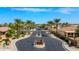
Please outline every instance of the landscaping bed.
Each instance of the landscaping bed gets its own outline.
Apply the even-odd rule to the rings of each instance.
[[[76,41],[69,38],[70,37],[66,37],[63,35],[58,33],[52,32],[52,34],[53,34],[64,41],[70,46],[76,46],[77,44],[77,42]],[[68,42],[71,41],[71,43]]]

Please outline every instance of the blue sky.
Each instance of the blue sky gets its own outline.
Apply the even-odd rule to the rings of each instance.
[[[45,23],[50,20],[54,21],[53,20],[53,19],[58,18],[62,19],[61,20],[61,22],[75,23],[79,24],[79,20],[78,22],[79,18],[79,8],[77,7],[34,7],[36,8],[30,7],[0,7],[0,24],[3,23],[7,23],[14,22],[14,19],[18,18],[24,20],[22,21],[31,20],[35,22],[36,23],[40,23],[38,24],[43,23]]]

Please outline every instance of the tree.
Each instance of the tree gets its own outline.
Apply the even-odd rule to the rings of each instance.
[[[46,22],[49,24],[47,25],[50,25],[55,24],[53,23],[55,22],[51,21]]]
[[[66,22],[61,25],[65,26],[69,26],[69,24],[70,23]]]
[[[4,23],[3,26],[8,26],[8,24],[6,23]]]
[[[26,27],[30,30],[34,28],[35,28],[36,24],[35,26],[35,23],[30,20],[27,20],[26,23]]]
[[[56,26],[56,34],[57,32],[59,23],[61,19],[56,19],[58,18],[54,19],[54,22]]]
[[[2,42],[2,37],[0,35],[0,46]]]
[[[15,19],[15,29],[18,30],[22,27],[24,27],[22,25],[24,22],[20,19]]]
[[[9,28],[14,29],[15,29],[15,24],[11,23],[9,23],[8,26]]]
[[[0,24],[0,27],[2,27],[2,24]]]
[[[17,36],[21,36],[20,35],[22,31],[23,25],[24,27],[24,22],[20,19],[15,19],[15,21],[14,25],[15,23],[14,28],[16,30]]]
[[[77,36],[79,36],[79,26],[78,24],[76,31]]]
[[[33,21],[29,20],[28,19],[25,23],[25,26],[27,30],[30,30],[36,27],[35,23]],[[30,34],[30,31],[28,31],[28,34]]]
[[[3,39],[3,43],[4,41],[3,46],[4,48],[8,46],[11,42],[9,39]]]
[[[53,23],[53,21],[48,21],[47,23],[50,27]]]
[[[2,39],[1,35],[0,37],[0,41]]]
[[[41,24],[40,27],[41,28],[45,29],[47,24]]]
[[[15,32],[15,31],[11,29],[7,31],[9,32],[6,33],[6,37],[10,37],[14,36]]]
[[[47,22],[48,26],[48,30],[50,34],[52,31],[52,25],[54,25],[54,22],[53,21],[49,21]]]

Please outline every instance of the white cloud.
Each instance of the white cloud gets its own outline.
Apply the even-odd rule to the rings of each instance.
[[[53,7],[51,8],[35,8],[29,7],[25,7],[23,8],[12,8],[12,10],[25,11],[38,12],[56,12],[64,14],[72,14],[75,10],[76,12],[76,9],[67,7],[59,8],[56,9],[56,11]]]
[[[75,10],[73,8],[69,8],[65,7],[67,8],[61,8],[55,11],[58,12],[65,14],[70,14]]]
[[[11,10],[15,10],[26,11],[38,12],[42,12],[53,11],[51,9],[43,8],[14,8]]]

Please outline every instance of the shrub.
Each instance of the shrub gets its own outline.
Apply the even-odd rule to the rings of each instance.
[[[22,38],[23,37],[26,35],[22,34]]]
[[[20,38],[20,34],[16,34],[15,37],[15,38],[19,39],[17,38]]]
[[[8,32],[6,34],[7,37],[12,37],[15,33],[15,31],[11,29],[12,30],[8,30]]]
[[[79,28],[77,29],[76,30],[77,35],[79,38]]]
[[[1,35],[0,38],[1,39],[2,39]]]
[[[3,39],[4,43],[4,45],[8,45],[12,42],[8,39]]]

